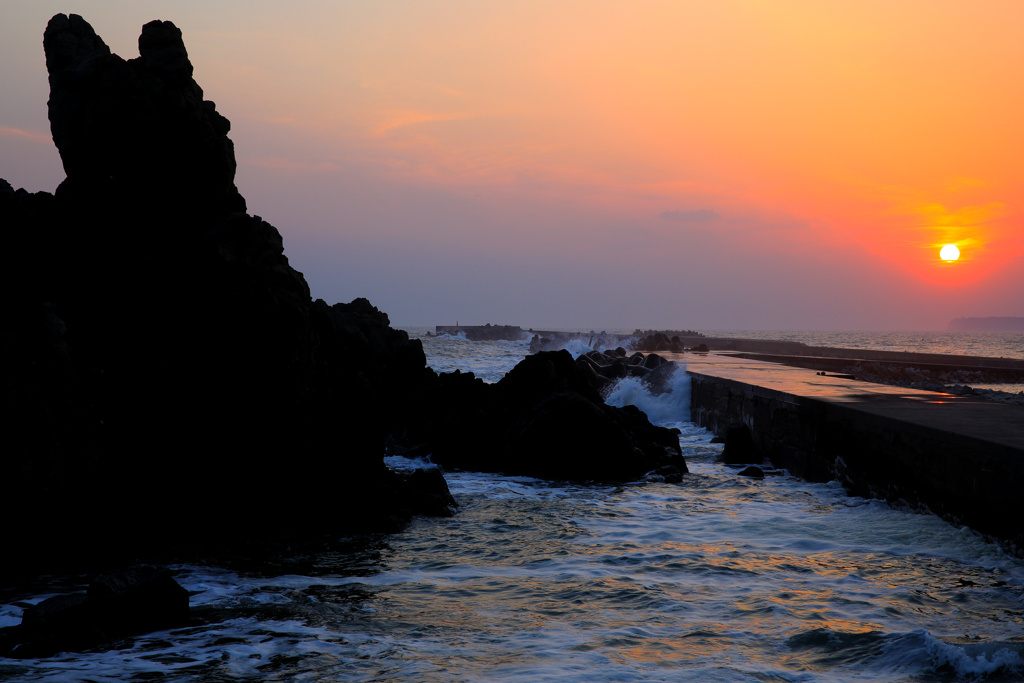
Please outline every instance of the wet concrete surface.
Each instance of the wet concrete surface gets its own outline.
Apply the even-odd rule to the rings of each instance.
[[[776,363],[743,358],[726,353],[689,353],[671,357],[685,363],[689,373],[734,380],[795,397],[812,398],[830,402],[854,404],[851,408],[953,434],[965,435],[1019,449],[1024,458],[1024,406],[1002,404],[982,399],[867,382]]]

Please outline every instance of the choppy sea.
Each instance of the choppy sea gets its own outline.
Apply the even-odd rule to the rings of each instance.
[[[182,565],[173,568],[206,624],[139,637],[105,650],[33,660],[0,660],[0,681],[581,681],[1024,681],[1024,563],[969,529],[953,526],[932,515],[896,510],[879,501],[847,496],[837,484],[809,484],[784,474],[754,481],[715,461],[719,451],[710,434],[688,422],[688,379],[679,371],[670,392],[656,397],[629,379],[613,389],[609,402],[638,404],[657,423],[678,427],[691,472],[681,484],[637,483],[620,486],[584,486],[519,477],[457,472],[445,475],[462,509],[453,519],[418,519],[401,534],[347,539],[348,549],[305,558],[282,569],[252,573],[214,566]],[[428,360],[439,372],[459,368],[495,382],[528,352],[525,342],[473,342],[451,337],[423,338]],[[84,577],[59,577],[49,590],[20,594],[4,590],[0,626],[18,623],[23,608],[61,590],[84,588]],[[393,468],[425,464],[389,457]]]

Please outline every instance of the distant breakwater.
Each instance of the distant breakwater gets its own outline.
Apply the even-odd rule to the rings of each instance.
[[[848,348],[811,345],[796,341],[709,336],[690,330],[636,330],[631,333],[596,331],[548,331],[512,325],[488,325],[477,326],[436,325],[435,334],[461,335],[470,341],[519,340],[531,339],[530,352],[563,348],[573,341],[579,341],[592,349],[612,349],[621,346],[631,351],[679,353],[685,351],[725,351],[748,357],[818,370],[855,375],[860,379],[885,383],[912,381],[943,382],[947,384],[1024,382],[1024,359],[922,352]]]
[[[956,332],[1019,332],[1024,333],[1024,317],[963,317],[954,319],[948,324],[948,330]]]

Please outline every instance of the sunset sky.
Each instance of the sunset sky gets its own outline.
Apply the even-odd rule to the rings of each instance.
[[[31,191],[53,191],[65,175],[49,134],[42,32],[54,12],[79,12],[122,58],[135,58],[142,23],[168,19],[182,29],[197,81],[231,123],[239,168],[236,181],[252,212],[279,227],[291,264],[304,273],[315,296],[333,303],[365,295],[398,325],[510,323],[531,327],[862,330],[942,329],[957,316],[1024,315],[1024,2],[873,1],[539,2],[370,2],[237,0],[157,2],[130,0],[3,0],[0,11],[0,177]],[[960,261],[943,263],[938,250],[949,242],[960,247]]]

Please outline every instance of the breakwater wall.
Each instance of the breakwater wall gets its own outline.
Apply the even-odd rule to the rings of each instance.
[[[469,341],[520,340],[528,338],[531,334],[518,326],[485,324],[487,325],[435,325],[435,335],[454,335],[463,334]]]
[[[851,494],[884,499],[898,506],[925,507],[952,522],[965,525],[1010,543],[1018,553],[1024,546],[1024,437],[1024,407],[960,399],[948,395],[819,376],[808,370],[738,359],[716,361],[713,356],[707,362],[688,365],[692,389],[690,419],[721,436],[734,426],[747,426],[759,453],[773,464],[809,481],[839,480]]]
[[[976,381],[1015,383],[1024,382],[1024,361],[1015,359],[999,359],[931,354],[901,353],[902,357],[872,357],[873,354],[850,351],[849,355],[793,355],[766,353],[737,352],[733,354],[738,357],[778,363],[816,370],[857,375],[883,369],[893,372],[922,371],[938,378],[944,373],[976,373]]]

